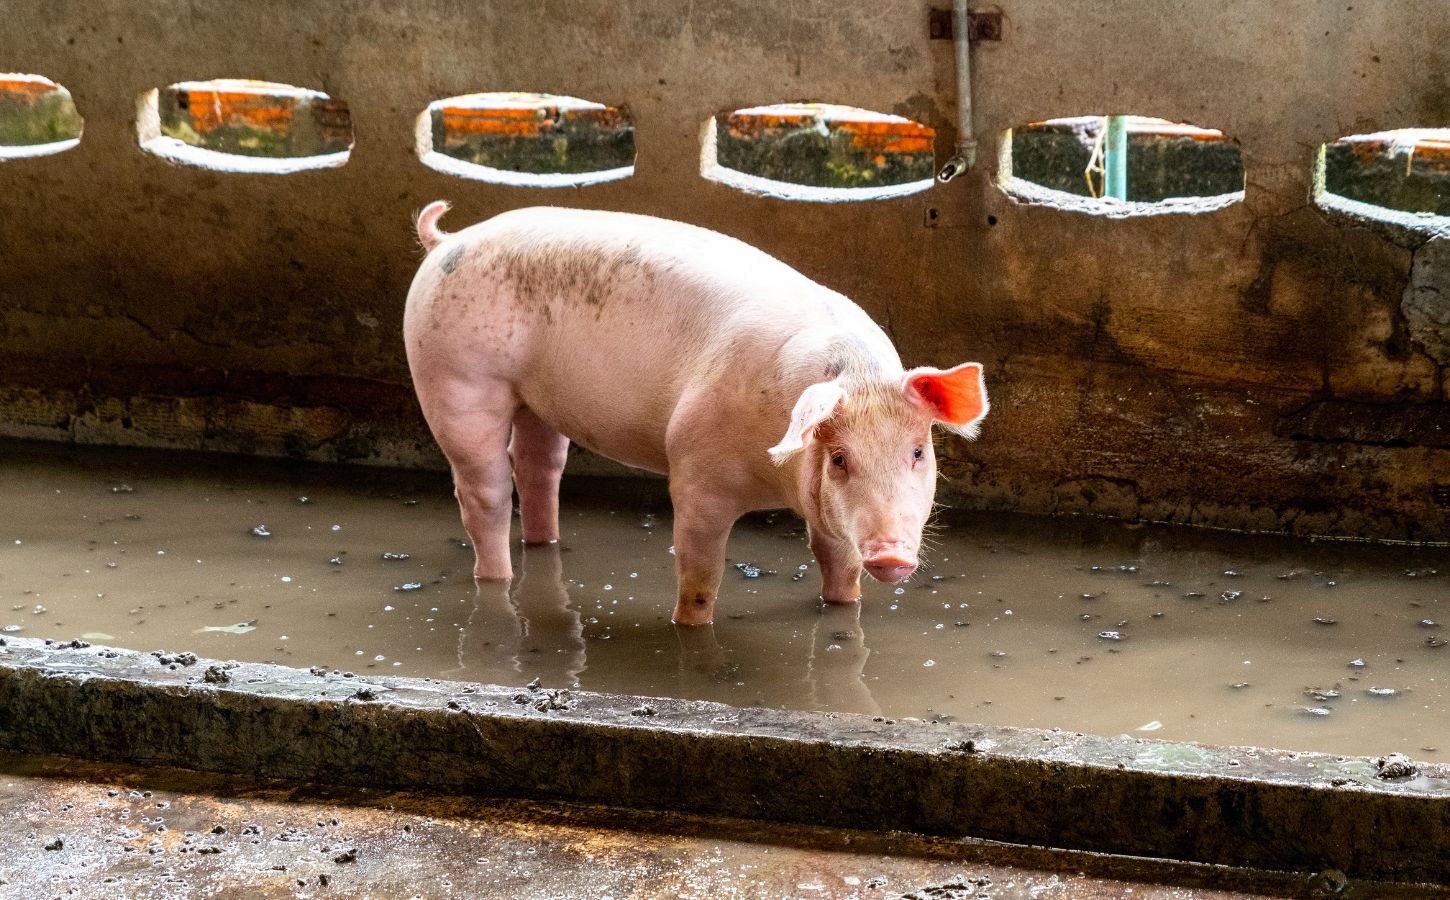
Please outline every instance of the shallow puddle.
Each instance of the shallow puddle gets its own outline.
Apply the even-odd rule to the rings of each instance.
[[[899,589],[869,582],[861,606],[818,609],[816,570],[799,522],[788,514],[753,517],[736,526],[715,627],[678,629],[669,622],[674,586],[669,511],[658,482],[567,479],[561,546],[519,551],[514,585],[476,587],[448,480],[435,474],[14,443],[0,445],[0,626],[7,632],[148,650],[189,650],[203,656],[513,684],[539,678],[544,686],[905,717],[932,718],[1365,755],[1402,751],[1429,760],[1445,759],[1450,740],[1450,550],[1363,545],[1000,515],[963,515],[949,519],[922,571]]]

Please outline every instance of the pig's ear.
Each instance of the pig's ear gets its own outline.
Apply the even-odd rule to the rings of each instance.
[[[795,404],[787,431],[779,443],[767,451],[775,465],[782,465],[795,453],[803,449],[806,435],[834,414],[837,406],[844,396],[844,391],[835,381],[814,384],[806,389]]]
[[[905,377],[905,389],[910,398],[930,411],[934,420],[941,423],[951,430],[967,438],[976,438],[980,421],[990,409],[985,387],[981,363],[969,362],[947,370],[925,367],[909,370]]]

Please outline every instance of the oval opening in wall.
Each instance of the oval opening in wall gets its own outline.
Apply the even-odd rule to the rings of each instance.
[[[143,94],[138,105],[138,137],[144,150],[173,162],[225,172],[279,174],[341,166],[347,161],[353,141],[353,129],[347,104],[320,91],[279,83],[242,79],[217,79],[181,82]]]
[[[1321,206],[1362,218],[1387,221],[1413,228],[1450,228],[1450,128],[1405,128],[1374,133],[1348,136],[1322,146],[1317,177],[1316,200]]]
[[[847,106],[812,102],[768,105],[740,109],[712,118],[706,124],[702,142],[702,176],[742,191],[786,199],[831,202],[878,199],[909,195],[933,186],[935,129],[904,117]]]
[[[1123,115],[1095,116],[1053,118],[1008,130],[1001,145],[1000,181],[1003,188],[1016,199],[1077,211],[1110,216],[1209,212],[1243,199],[1244,173],[1240,144],[1219,130],[1147,116]]]
[[[515,92],[488,92],[463,95],[435,101],[417,118],[417,155],[426,166],[451,175],[504,185],[535,187],[574,187],[623,179],[633,175],[635,157],[634,124],[625,108],[563,95]]]
[[[70,149],[79,143],[83,128],[83,122],[68,91],[46,77],[31,74],[0,73],[0,160],[46,156]]]

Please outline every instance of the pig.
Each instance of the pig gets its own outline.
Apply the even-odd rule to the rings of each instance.
[[[989,408],[981,364],[905,369],[887,335],[856,304],[746,243],[700,227],[636,214],[543,207],[512,210],[451,234],[439,229],[448,204],[439,200],[422,209],[415,226],[426,255],[409,289],[402,333],[420,407],[451,468],[463,524],[474,546],[476,580],[509,580],[513,488],[517,489],[523,541],[530,546],[559,540],[558,497],[569,441],[628,466],[666,475],[674,513],[674,549],[678,591],[672,620],[681,626],[712,623],[732,524],[749,511],[789,508],[804,519],[821,578],[820,600],[841,605],[859,601],[862,569],[888,585],[901,582],[917,569],[922,531],[934,505],[936,470],[932,425],[972,439]]]

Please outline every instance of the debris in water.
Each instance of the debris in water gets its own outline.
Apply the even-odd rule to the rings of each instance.
[[[1371,687],[1367,689],[1367,693],[1373,696],[1384,697],[1394,696],[1399,693],[1397,689],[1391,688]]]
[[[255,630],[258,620],[254,619],[247,622],[223,626],[203,626],[194,633],[223,633],[240,635],[248,633]]]
[[[410,558],[410,554],[406,552],[398,552],[390,551],[381,553],[381,559],[387,561],[402,560],[406,560]]]
[[[1318,717],[1330,716],[1332,711],[1328,708],[1322,707],[1308,707],[1303,710],[1308,715]]]
[[[1241,597],[1243,592],[1238,590],[1225,590],[1220,594],[1222,601],[1233,601],[1238,599]]]
[[[1120,641],[1124,639],[1122,634],[1117,631],[1101,631],[1097,636],[1101,639],[1111,641]]]
[[[250,533],[255,536],[264,538],[272,536],[272,533],[265,524],[259,524],[251,529]]]
[[[1231,684],[1230,687],[1237,690],[1241,690],[1250,687],[1252,683],[1244,681]]]
[[[16,633],[23,630],[23,626],[16,624],[8,624],[0,628],[0,632],[7,633]]]
[[[205,682],[213,684],[224,684],[230,682],[231,679],[229,674],[219,666],[214,665],[208,667],[205,672],[203,677]]]
[[[643,704],[631,710],[630,715],[640,717],[650,717],[658,714],[653,706],[647,704]]]
[[[1367,664],[1363,658],[1357,658],[1348,662],[1347,665],[1352,668],[1364,668]]]
[[[745,562],[735,563],[735,567],[747,578],[753,579],[762,576],[762,570],[758,567]]]
[[[1441,623],[1430,619],[1423,619],[1418,622],[1418,626],[1425,628],[1437,628],[1441,627]]]
[[[395,591],[405,592],[414,591],[422,589],[423,585],[421,582],[407,582],[394,588]]]
[[[127,483],[119,483],[110,487],[110,491],[114,494],[133,493],[135,489]]]
[[[1315,617],[1312,621],[1316,624],[1329,626],[1338,624],[1338,620],[1333,618],[1323,617]]]
[[[307,496],[299,496],[296,498],[296,502],[304,505],[309,504],[313,501]]]
[[[1153,720],[1135,729],[1142,732],[1153,732],[1159,730],[1163,727],[1163,723],[1157,720]]]
[[[43,846],[46,851],[58,851],[64,848],[64,837],[58,836]]]
[[[1443,647],[1447,644],[1447,640],[1432,635],[1426,639],[1426,644],[1432,648],[1438,648]]]
[[[1306,688],[1303,692],[1305,696],[1307,696],[1316,701],[1323,702],[1340,697],[1340,692],[1335,689]]]

